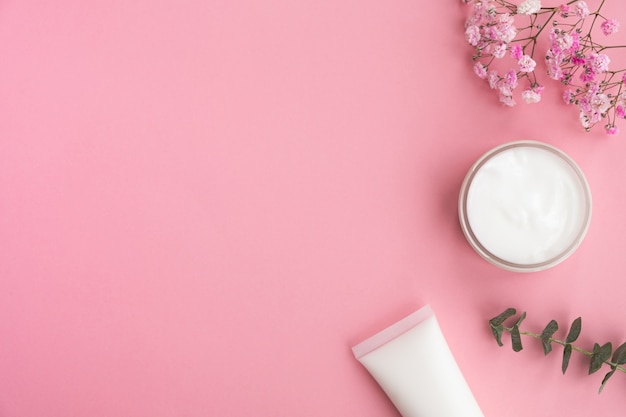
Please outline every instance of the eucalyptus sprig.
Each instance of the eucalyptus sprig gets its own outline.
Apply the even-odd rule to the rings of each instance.
[[[558,323],[552,319],[540,333],[521,330],[520,325],[526,317],[525,311],[513,323],[508,326],[504,324],[512,321],[517,313],[515,308],[509,308],[490,320],[489,324],[498,346],[503,346],[502,337],[504,333],[510,333],[512,348],[516,353],[523,349],[522,336],[532,337],[541,341],[544,353],[547,356],[552,350],[552,344],[563,345],[563,355],[561,368],[564,375],[568,367],[571,355],[573,351],[583,354],[589,358],[589,365],[588,374],[592,374],[601,369],[604,364],[611,368],[604,377],[598,392],[601,393],[607,382],[613,375],[617,371],[626,373],[626,367],[622,366],[626,363],[626,341],[614,350],[611,341],[603,344],[594,343],[593,349],[589,351],[572,344],[578,339],[581,332],[582,322],[581,317],[576,318],[571,325],[564,341],[553,337],[559,328]]]

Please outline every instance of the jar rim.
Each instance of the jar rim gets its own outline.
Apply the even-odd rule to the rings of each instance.
[[[461,186],[458,204],[459,221],[463,232],[470,245],[479,255],[490,263],[503,269],[515,272],[535,272],[551,268],[568,258],[579,246],[587,233],[591,219],[592,205],[592,199],[589,185],[582,171],[575,161],[564,152],[553,146],[543,142],[528,140],[520,140],[502,144],[493,148],[485,153],[476,160],[467,173]],[[576,175],[583,191],[585,204],[582,225],[576,236],[564,251],[553,257],[544,261],[530,264],[515,263],[502,258],[489,251],[477,238],[473,231],[469,221],[467,210],[467,203],[468,191],[476,174],[488,161],[505,151],[523,147],[536,148],[553,153],[568,164]]]

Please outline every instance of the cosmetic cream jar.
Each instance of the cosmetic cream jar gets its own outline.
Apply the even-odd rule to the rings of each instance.
[[[571,158],[557,148],[541,142],[531,141],[517,141],[501,145],[487,152],[474,163],[464,179],[459,196],[459,217],[462,230],[473,249],[488,262],[507,270],[519,272],[532,272],[547,269],[561,262],[571,255],[581,243],[587,231],[591,217],[592,203],[589,186],[581,170]]]

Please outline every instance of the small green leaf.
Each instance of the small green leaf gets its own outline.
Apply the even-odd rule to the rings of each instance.
[[[515,325],[515,326],[519,327],[523,321],[526,317],[526,312],[523,312],[516,322]]]
[[[521,338],[518,325],[516,323],[511,330],[511,337],[512,347],[515,352],[520,352],[523,348]]]
[[[595,342],[590,360],[590,362],[588,374],[591,374],[599,370],[602,366],[604,362],[608,360],[611,357],[612,347],[611,341],[601,346]]]
[[[615,349],[613,356],[611,360],[614,363],[619,365],[626,364],[626,342]]]
[[[553,335],[558,329],[558,325],[555,320],[551,320],[546,327],[542,332],[540,337],[543,347],[545,356],[546,355],[551,352],[552,348],[550,339]]]
[[[541,333],[541,338],[548,337],[548,338],[553,336],[554,334],[558,329],[558,324],[555,320],[551,320]]]
[[[572,345],[568,343],[564,346],[563,358],[562,363],[562,372],[564,375],[568,367],[572,351]]]
[[[581,331],[581,317],[577,317],[579,318],[575,319],[566,338],[566,343],[571,343],[575,341],[579,336]]]
[[[598,393],[600,394],[604,388],[604,387],[606,383],[613,374],[615,373],[616,369],[615,367],[612,367],[612,370],[607,373],[603,379],[600,387]]]
[[[490,324],[493,326],[497,326],[501,325],[510,317],[516,314],[516,310],[513,308],[507,308],[505,311],[490,320]]]
[[[496,340],[497,344],[501,347],[503,346],[503,344],[501,340],[503,331],[503,325],[495,326],[492,325],[491,327],[493,335]]]

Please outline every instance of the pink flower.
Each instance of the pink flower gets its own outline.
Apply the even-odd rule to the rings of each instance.
[[[565,90],[562,97],[563,97],[564,102],[567,104],[572,104],[574,101],[575,95],[573,90],[568,88],[568,89]]]
[[[496,70],[491,69],[488,73],[487,81],[491,89],[495,89],[498,85],[499,77],[496,71]]]
[[[500,96],[499,98],[501,103],[508,107],[514,107],[516,104],[515,100],[510,96]]]
[[[514,44],[510,49],[510,53],[513,58],[517,60],[518,60],[523,56],[523,52],[522,47],[518,44]]]
[[[482,63],[478,62],[476,62],[474,66],[474,73],[481,79],[485,79],[487,76],[487,72],[486,68]]]
[[[559,80],[559,81],[563,79],[564,75],[563,69],[561,68],[560,63],[563,59],[559,56],[558,58],[552,57],[551,50],[546,54],[546,58],[547,72],[549,77],[554,80]]]
[[[469,44],[473,46],[477,46],[480,39],[481,38],[479,26],[472,25],[466,28],[465,34],[466,40]]]
[[[540,93],[531,89],[528,89],[522,92],[522,99],[528,104],[538,103],[541,99],[541,97]]]
[[[573,51],[577,51],[580,47],[580,36],[578,33],[574,32],[575,33],[571,34],[572,38],[572,44],[570,48]]]
[[[502,31],[506,31],[510,29],[510,27],[512,27],[514,23],[514,17],[512,16],[508,13],[504,13],[499,16],[497,25],[500,30]]]
[[[615,113],[616,117],[623,119],[625,119],[626,117],[626,92],[622,92],[618,97],[617,103],[615,109]]]
[[[590,12],[587,3],[584,1],[578,1],[576,4],[575,9],[575,13],[577,17],[583,19],[589,16]]]
[[[501,42],[494,45],[491,52],[494,57],[499,59],[504,57],[506,54],[507,45],[505,43]]]
[[[591,84],[590,88],[586,91],[584,96],[580,97],[578,101],[578,107],[587,114],[590,114],[594,112],[591,102],[597,92],[596,84]]]
[[[605,94],[596,94],[592,97],[590,102],[592,110],[595,112],[602,114],[604,113],[610,108],[611,102],[610,98]]]
[[[511,107],[515,106],[516,104],[515,100],[512,97],[512,95],[509,95],[505,93],[501,92],[499,96],[499,98],[500,102],[506,106]]]
[[[500,35],[499,32],[495,26],[488,26],[490,27],[486,28],[485,27],[484,36],[490,40],[495,41],[499,40]]]
[[[514,18],[510,13],[506,12],[499,14],[498,21],[499,23],[504,24],[508,26],[513,24],[515,19]]]
[[[590,119],[588,115],[583,111],[580,111],[579,115],[579,119],[581,124],[585,129],[589,129],[591,125]]]
[[[590,82],[595,80],[595,76],[596,74],[590,68],[586,68],[581,72],[580,76],[580,80],[584,82]]]
[[[602,32],[607,36],[611,35],[619,31],[619,23],[617,20],[613,19],[606,19],[601,25]]]
[[[559,80],[560,81],[565,85],[571,85],[572,75],[569,71],[563,71],[563,72]]]
[[[513,88],[509,85],[503,80],[503,81],[499,83],[498,88],[498,90],[501,96],[512,96],[513,94]]]
[[[501,103],[508,107],[514,107],[516,104],[515,100],[510,96],[500,96],[500,98],[499,98]]]
[[[591,82],[593,83],[588,83],[586,91],[589,96],[595,95],[596,94],[600,92],[600,84],[597,82]]]
[[[606,133],[610,135],[614,135],[618,133],[618,130],[616,126],[614,125],[607,125],[605,128]]]
[[[579,65],[577,66],[583,65],[587,62],[586,61],[585,57],[577,53],[572,55],[571,60],[574,65]]]
[[[512,42],[517,34],[517,30],[515,26],[510,26],[505,29],[500,31],[500,40],[503,42],[508,43]]]
[[[508,13],[502,13],[495,19],[490,20],[496,24],[490,24],[488,28],[486,29],[485,36],[494,41],[506,43],[510,43],[515,37],[517,34],[517,30],[514,24],[514,18]]]
[[[597,74],[606,72],[609,68],[610,59],[608,55],[604,54],[599,54],[594,52],[594,53],[589,54],[587,58],[587,62],[591,70]]]
[[[510,70],[505,74],[504,81],[505,83],[513,89],[517,87],[518,78],[516,72],[512,70]]]
[[[560,52],[569,50],[574,45],[574,39],[572,35],[567,32],[563,31],[553,28],[550,34],[551,45],[551,49],[555,52]]]
[[[559,12],[561,17],[566,18],[567,18],[569,13],[570,13],[570,9],[569,5],[565,4],[563,4],[559,6]]]
[[[580,112],[579,118],[583,127],[587,130],[607,116],[607,111],[611,108],[612,104],[611,98],[606,94],[602,90],[603,85],[596,82],[587,83],[584,95],[580,96],[577,102]]]
[[[483,22],[484,14],[484,5],[481,3],[473,3],[472,13],[468,17],[466,20],[465,25],[466,28],[473,25],[478,26]]]
[[[518,60],[518,64],[521,72],[523,72],[527,73],[531,72],[535,69],[536,65],[536,62],[528,55],[524,55]]]

